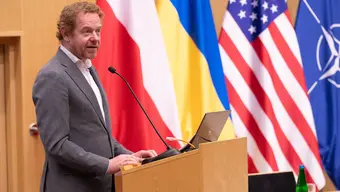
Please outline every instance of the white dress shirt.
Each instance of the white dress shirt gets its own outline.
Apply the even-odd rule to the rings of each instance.
[[[98,102],[104,120],[105,122],[105,116],[103,108],[102,99],[102,97],[98,87],[90,73],[89,69],[92,65],[92,63],[90,59],[86,59],[85,62],[81,60],[78,58],[62,45],[61,44],[60,48],[77,66],[82,73],[94,92]]]

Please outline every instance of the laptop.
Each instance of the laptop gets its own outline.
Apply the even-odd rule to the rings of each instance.
[[[196,149],[198,149],[200,143],[203,143],[217,141],[222,131],[229,116],[231,111],[227,110],[225,111],[210,112],[205,114],[195,134],[189,142],[190,143],[195,146]],[[194,149],[188,144],[186,144],[180,151],[181,153],[184,152],[189,151]]]

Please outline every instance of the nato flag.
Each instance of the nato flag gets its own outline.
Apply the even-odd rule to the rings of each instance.
[[[340,97],[340,68],[339,64],[340,56],[340,0],[300,0],[300,4],[296,24],[296,31],[300,47],[302,59],[310,101],[312,106],[320,152],[325,169],[338,189],[340,188]]]

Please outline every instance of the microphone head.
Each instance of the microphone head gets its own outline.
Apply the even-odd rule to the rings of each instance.
[[[116,69],[111,66],[107,69],[110,71],[110,72],[114,74],[115,72],[116,74]]]

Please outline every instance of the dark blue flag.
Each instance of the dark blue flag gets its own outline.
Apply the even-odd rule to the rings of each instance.
[[[338,189],[340,188],[340,97],[340,68],[339,64],[340,56],[340,0],[301,0],[296,23],[296,31],[300,47],[309,96],[311,103],[316,126],[317,136],[319,144],[320,152],[325,169]]]

